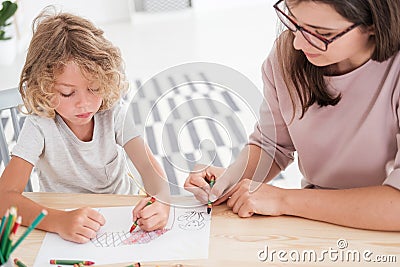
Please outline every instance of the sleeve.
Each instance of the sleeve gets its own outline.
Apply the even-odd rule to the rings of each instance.
[[[269,56],[264,62],[262,67],[262,71],[264,98],[259,111],[260,115],[259,121],[255,125],[253,133],[249,136],[249,144],[251,144],[259,146],[271,156],[282,170],[286,168],[292,161],[293,163],[295,149],[290,136],[287,125],[281,112],[276,86],[276,78],[281,79],[278,65],[276,61],[275,51],[273,50]],[[287,90],[284,84],[283,80],[280,80],[281,89]]]
[[[397,145],[397,150],[396,155],[394,161],[389,163],[391,166],[387,166],[390,170],[387,172],[389,173],[387,177],[383,183],[383,185],[388,185],[395,188],[400,190],[400,133],[399,131],[396,135]],[[400,129],[400,99],[397,105],[397,120],[399,127],[398,129]],[[400,85],[397,86],[400,87]]]
[[[127,142],[136,137],[140,135],[140,133],[136,126],[134,122],[132,111],[129,107],[128,102],[120,100],[122,101],[116,105],[114,112],[114,120],[116,140],[117,144],[124,146]]]
[[[11,153],[12,156],[17,156],[27,161],[35,166],[43,152],[45,143],[44,140],[44,135],[42,130],[36,122],[32,116],[28,116],[25,121],[23,125],[19,136],[16,144],[13,149]]]

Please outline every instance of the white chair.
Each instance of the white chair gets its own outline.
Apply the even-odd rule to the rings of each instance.
[[[12,122],[12,129],[13,127],[15,141],[17,140],[21,129],[20,124],[20,120],[18,116],[18,106],[23,103],[19,92],[17,88],[11,88],[13,89],[0,90],[0,114],[5,113],[2,111],[8,110],[10,111],[10,115]],[[3,125],[0,121],[0,153],[1,159],[4,163],[4,167],[8,164],[10,160],[9,145],[7,141]],[[33,192],[31,181],[29,180],[24,190],[28,192]]]

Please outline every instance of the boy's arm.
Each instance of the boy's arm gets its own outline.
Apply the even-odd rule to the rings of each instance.
[[[22,218],[22,225],[28,226],[44,208],[48,210],[48,214],[38,226],[39,229],[54,232],[51,222],[53,211],[44,207],[25,197],[22,194],[27,183],[30,178],[31,172],[33,168],[33,165],[21,158],[13,156],[0,178],[0,194],[1,198],[0,205],[0,214],[4,214],[6,210],[12,206],[18,207],[18,213]]]
[[[124,148],[129,157],[136,168],[140,174],[142,178],[147,194],[152,196],[156,196],[167,202],[168,202],[169,198],[169,184],[165,174],[162,168],[155,158],[153,154],[148,146],[143,139],[139,136],[132,139],[125,144]]]
[[[159,164],[156,160],[150,149],[141,137],[136,137],[129,141],[128,141],[124,147],[131,160],[142,177],[142,178],[147,194],[156,197],[157,201],[151,205],[147,205],[149,198],[144,198],[137,204],[132,213],[133,215],[133,221],[139,225],[144,231],[150,231],[163,228],[167,223],[169,215],[170,192],[169,188],[169,184],[165,174]]]
[[[22,195],[22,193],[30,177],[33,165],[21,158],[13,156],[0,178],[0,215],[5,214],[5,210],[13,206],[17,207],[17,212],[22,218],[22,225],[26,226],[30,225],[43,209],[47,210],[48,214],[39,224],[36,228],[57,233],[64,239],[80,243],[85,243],[91,238],[105,221],[101,214],[89,208],[82,208],[68,212],[44,207]]]

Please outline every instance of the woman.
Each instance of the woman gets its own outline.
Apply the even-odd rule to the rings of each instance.
[[[221,168],[198,166],[189,176],[184,186],[202,202],[206,202],[208,198],[218,204],[228,199],[227,205],[241,217],[248,217],[255,213],[274,216],[286,214],[358,228],[400,231],[400,132],[399,128],[400,62],[400,6],[398,0],[364,0],[334,1],[280,0],[274,6],[278,16],[287,29],[278,37],[275,47],[263,65],[264,101],[260,110],[260,120],[250,138],[250,142],[243,150],[234,163],[225,170]],[[304,177],[303,189],[283,189],[265,184],[291,163],[296,150],[298,154],[300,169]],[[213,175],[217,178],[212,190],[207,182]]]

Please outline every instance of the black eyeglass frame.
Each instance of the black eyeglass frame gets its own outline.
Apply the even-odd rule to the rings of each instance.
[[[292,30],[280,17],[278,13],[277,15],[280,20],[289,30],[293,32],[300,31],[306,40],[314,47],[320,50],[321,51],[327,51],[328,45],[339,38],[360,25],[360,23],[355,23],[341,32],[329,39],[323,37],[306,29],[298,24],[283,11],[278,7],[279,4],[285,0],[280,0],[272,6],[274,7],[274,8],[276,12],[281,14],[286,18],[295,26],[296,30]],[[325,44],[325,48],[323,49],[312,43],[304,34],[304,32],[305,32],[315,37],[321,41]]]

